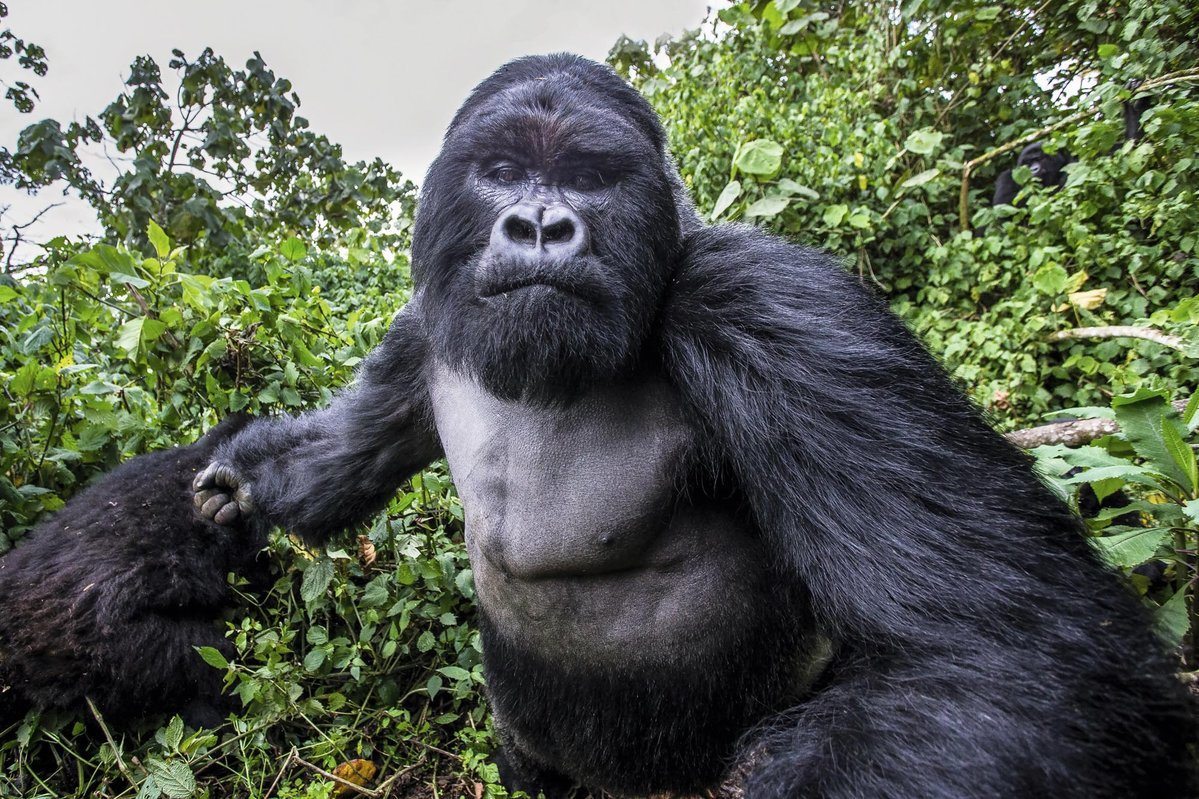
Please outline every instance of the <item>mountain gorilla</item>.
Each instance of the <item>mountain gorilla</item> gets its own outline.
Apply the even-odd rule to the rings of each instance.
[[[1027,165],[1032,174],[1032,179],[1050,187],[1060,187],[1065,185],[1067,177],[1065,167],[1076,159],[1063,147],[1051,154],[1044,151],[1043,142],[1038,141],[1025,146],[1018,155],[1015,167],[1007,169],[1000,173],[996,180],[996,186],[991,205],[1012,204],[1023,187],[1016,182],[1012,175],[1014,168]]]
[[[1184,694],[1138,603],[1096,557],[1067,508],[1035,477],[1026,458],[994,432],[901,323],[830,257],[744,226],[702,226],[665,151],[664,131],[647,102],[606,67],[568,54],[515,60],[478,85],[454,118],[423,188],[413,244],[414,295],[349,389],[321,412],[255,423],[224,447],[194,485],[206,513],[228,522],[249,513],[319,541],[379,510],[403,479],[445,453],[466,510],[466,541],[476,581],[488,690],[504,750],[497,756],[507,785],[561,796],[573,783],[622,795],[712,789],[735,762],[750,797],[1182,797],[1192,720]]]

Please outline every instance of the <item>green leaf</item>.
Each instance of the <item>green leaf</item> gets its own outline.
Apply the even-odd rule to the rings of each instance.
[[[1171,418],[1167,417],[1162,420],[1162,437],[1166,448],[1174,462],[1188,479],[1183,485],[1188,488],[1192,496],[1199,494],[1199,466],[1194,452],[1187,443],[1179,429],[1180,425],[1173,423]]]
[[[910,152],[922,155],[931,154],[939,145],[944,137],[944,134],[931,128],[923,128],[910,134],[905,141],[904,148]]]
[[[1173,596],[1157,609],[1156,616],[1156,627],[1158,632],[1165,640],[1170,647],[1179,647],[1190,626],[1186,603],[1186,586],[1177,591]]]
[[[433,649],[436,644],[436,639],[430,631],[426,630],[419,636],[416,644],[418,651],[423,653],[428,652]]]
[[[1140,528],[1127,532],[1091,539],[1094,544],[1113,565],[1125,568],[1132,568],[1144,562],[1152,557],[1171,533],[1171,528]]]
[[[849,210],[848,206],[843,204],[835,204],[827,207],[824,212],[822,217],[824,224],[830,227],[838,227],[848,214]]]
[[[196,785],[194,776],[186,764],[178,760],[162,761],[151,758],[148,762],[148,769],[163,794],[174,799],[187,799],[195,793]]]
[[[735,167],[743,173],[763,177],[772,177],[777,174],[781,166],[783,151],[782,145],[772,140],[754,140],[743,145],[736,156]]]
[[[1034,287],[1043,294],[1052,296],[1060,294],[1065,291],[1069,281],[1069,274],[1064,268],[1056,264],[1047,264],[1039,269],[1033,276],[1032,281]]]
[[[743,215],[746,218],[772,218],[782,212],[788,205],[790,201],[787,197],[772,196],[760,199],[750,205],[745,211]]]
[[[925,184],[937,177],[940,173],[939,168],[932,168],[924,171],[905,180],[899,187],[903,189],[911,188]]]
[[[1165,430],[1171,426],[1180,439],[1185,437],[1186,431],[1169,403],[1167,392],[1142,388],[1130,394],[1120,395],[1112,399],[1112,405],[1123,438],[1130,443],[1138,455],[1145,459],[1147,468],[1183,487],[1192,485],[1191,474],[1177,463],[1166,438]]]
[[[796,194],[811,200],[818,200],[820,196],[818,192],[790,178],[783,178],[778,181],[777,186],[780,191],[789,194]]]
[[[117,345],[123,349],[130,358],[135,358],[139,350],[141,343],[142,330],[145,322],[145,317],[138,317],[127,322],[118,329],[117,338]]]
[[[334,572],[334,563],[328,556],[322,556],[309,565],[305,571],[301,587],[301,598],[306,602],[310,602],[323,595],[331,583]]]
[[[307,254],[307,249],[304,243],[298,238],[293,236],[284,241],[280,247],[280,253],[290,261],[295,262],[303,258]]]
[[[717,199],[709,216],[709,220],[715,220],[724,213],[741,194],[742,188],[740,181],[733,180],[726,185]]]
[[[469,671],[457,666],[448,666],[437,669],[438,672],[451,679],[458,681],[469,680],[471,676]]]
[[[229,663],[223,654],[215,648],[210,646],[203,646],[196,649],[202,659],[209,665],[215,668],[222,669],[229,669]]]
[[[326,660],[327,654],[323,649],[316,648],[309,651],[303,660],[303,665],[306,670],[310,672],[316,672]]]
[[[148,223],[147,237],[155,250],[158,258],[162,259],[167,257],[170,252],[170,241],[168,236],[158,224],[151,219]]]

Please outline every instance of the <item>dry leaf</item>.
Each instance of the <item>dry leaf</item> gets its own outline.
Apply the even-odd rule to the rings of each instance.
[[[333,771],[334,775],[352,784],[365,787],[374,777],[377,771],[377,767],[372,761],[364,759],[355,759],[338,765]],[[334,792],[335,797],[348,797],[357,794],[345,785],[338,784]]]
[[[1100,306],[1104,303],[1107,292],[1106,288],[1071,293],[1067,296],[1071,304],[1082,309],[1088,310],[1092,310]]]
[[[377,558],[376,548],[367,535],[360,535],[357,540],[358,542],[358,554],[360,563],[363,569],[369,569],[375,562]]]

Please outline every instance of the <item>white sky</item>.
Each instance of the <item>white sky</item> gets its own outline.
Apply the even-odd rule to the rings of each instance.
[[[663,33],[677,34],[700,25],[710,0],[504,0],[498,3],[481,0],[210,0],[186,3],[143,0],[6,0],[11,14],[3,21],[19,36],[46,48],[50,69],[46,78],[30,80],[42,97],[32,114],[19,114],[8,104],[0,105],[0,146],[13,147],[22,127],[48,116],[64,122],[97,114],[119,93],[134,55],[151,54],[165,71],[172,47],[194,56],[207,46],[239,68],[256,49],[277,75],[290,79],[302,102],[300,113],[309,120],[312,129],[343,145],[348,161],[382,157],[419,184],[455,109],[474,85],[507,60],[521,55],[567,50],[601,61],[620,34],[651,41]],[[86,208],[74,203],[50,212],[30,235],[36,240],[95,229]],[[53,188],[32,199],[8,187],[0,187],[0,206],[13,205],[0,224],[22,223],[58,196]],[[10,61],[2,62],[5,80],[29,79]]]

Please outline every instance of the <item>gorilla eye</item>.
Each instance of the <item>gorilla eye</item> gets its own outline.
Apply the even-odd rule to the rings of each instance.
[[[579,191],[594,191],[607,185],[604,175],[600,172],[596,170],[589,170],[571,175],[565,184],[570,188]]]
[[[524,177],[524,173],[520,168],[510,165],[502,165],[495,168],[488,173],[488,177],[497,182],[505,184],[513,184],[521,181]]]

